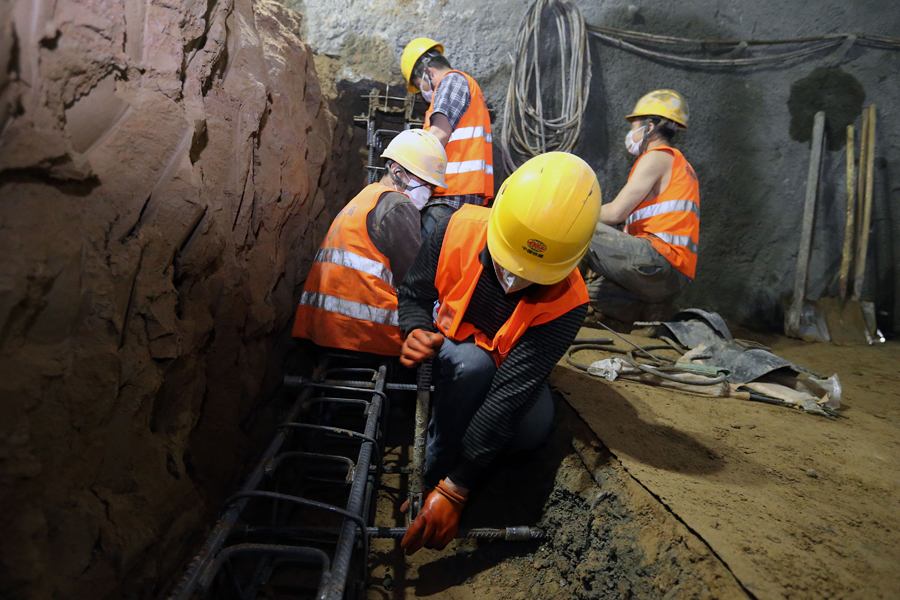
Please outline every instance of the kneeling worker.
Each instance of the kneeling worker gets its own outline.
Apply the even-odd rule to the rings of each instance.
[[[671,146],[675,132],[688,126],[688,107],[681,95],[671,90],[656,90],[640,98],[632,113],[626,117],[632,124],[625,141],[629,153],[639,156],[624,187],[613,201],[603,206],[586,262],[602,278],[588,286],[592,305],[607,317],[626,325],[643,320],[664,320],[676,311],[673,301],[695,277],[699,236],[699,187],[696,174],[681,152]],[[625,222],[624,232],[610,227]]]
[[[370,184],[343,208],[333,222],[315,257],[300,300],[292,333],[293,337],[306,338],[321,346],[398,357],[403,339],[398,328],[397,299],[396,288],[405,276],[421,245],[419,211],[425,204],[436,186],[445,186],[446,151],[432,133],[416,129],[402,132],[393,139],[382,154],[386,161],[387,172],[380,182]]]
[[[588,248],[601,205],[600,189],[593,170],[581,159],[568,153],[552,152],[532,158],[511,175],[501,187],[492,209],[467,205],[437,224],[425,241],[399,290],[400,328],[406,335],[399,362],[411,368],[437,353],[424,478],[425,487],[432,489],[401,543],[409,555],[424,546],[442,548],[456,535],[461,509],[470,490],[481,483],[486,469],[499,454],[535,448],[546,439],[553,422],[553,402],[546,382],[552,369],[576,337],[586,315],[589,298],[577,265]]]

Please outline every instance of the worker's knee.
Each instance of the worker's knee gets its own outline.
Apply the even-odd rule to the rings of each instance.
[[[440,378],[456,382],[464,381],[468,384],[475,381],[483,381],[489,384],[496,371],[496,366],[490,354],[471,341],[455,342],[446,338],[438,354]]]

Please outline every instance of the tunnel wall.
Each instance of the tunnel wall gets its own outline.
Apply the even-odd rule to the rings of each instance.
[[[193,552],[224,493],[237,485],[245,458],[259,452],[260,437],[271,424],[271,400],[280,380],[293,313],[311,258],[333,216],[347,199],[339,154],[349,129],[335,120],[321,94],[311,52],[299,36],[301,15],[269,0],[189,0],[173,3],[136,0],[0,0],[0,309],[0,596],[7,598],[145,598],[163,595],[186,555]]]
[[[855,116],[857,133],[860,129],[859,108],[875,103],[878,109],[872,237],[864,298],[876,301],[881,327],[900,332],[900,245],[893,241],[900,233],[900,161],[898,105],[894,75],[900,66],[900,52],[854,46],[841,58],[832,58],[830,50],[772,66],[741,68],[678,67],[664,61],[647,59],[590,39],[594,75],[587,112],[576,151],[596,169],[606,202],[611,201],[624,184],[633,160],[625,151],[623,139],[628,127],[624,119],[640,96],[653,89],[673,88],[685,94],[691,110],[690,129],[675,140],[696,170],[701,184],[701,234],[698,275],[681,303],[721,312],[730,322],[750,327],[782,329],[781,296],[792,293],[808,170],[812,116],[820,108],[828,114],[831,137],[825,156],[808,290],[810,298],[837,293],[833,278],[839,266],[845,214],[844,124]],[[442,42],[453,65],[475,76],[484,90],[495,125],[495,166],[500,164],[497,146],[517,33],[531,0],[476,2],[469,0],[282,0],[307,15],[303,32],[317,54],[340,58],[344,80],[367,78],[400,83],[399,57],[407,41],[426,35]],[[602,1],[576,0],[588,24],[704,40],[790,39],[844,32],[894,36],[900,31],[900,14],[891,1],[790,0],[666,2]]]

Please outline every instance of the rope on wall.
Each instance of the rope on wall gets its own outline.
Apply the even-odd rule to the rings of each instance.
[[[589,34],[613,46],[650,58],[685,66],[700,67],[735,67],[774,64],[806,56],[831,49],[837,49],[843,45],[849,46],[854,44],[881,49],[900,49],[900,39],[881,36],[871,36],[848,33],[784,40],[699,40],[658,35],[589,25],[585,27]],[[803,47],[774,54],[750,57],[712,58],[695,58],[639,46],[637,43],[680,47],[689,52],[708,52],[711,46],[721,53],[730,50],[733,55],[742,54],[749,46],[799,45]]]
[[[584,20],[578,7],[566,0],[535,0],[522,20],[516,43],[516,53],[505,105],[501,143],[504,165],[509,174],[517,168],[513,153],[525,160],[549,151],[571,152],[578,138],[591,83],[591,60]],[[549,11],[548,16],[554,20],[559,38],[559,59],[558,80],[549,85],[540,65],[541,21],[545,10]],[[560,110],[557,116],[546,116],[541,91],[543,84],[558,93]]]

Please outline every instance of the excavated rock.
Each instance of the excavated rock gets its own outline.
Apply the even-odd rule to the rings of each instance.
[[[177,3],[131,0],[0,0],[0,278],[0,596],[7,598],[136,598],[160,595],[199,539],[196,532],[234,480],[262,427],[265,403],[278,385],[296,301],[313,254],[333,215],[351,193],[338,167],[349,137],[323,101],[309,47],[298,37],[302,16],[269,0],[187,0]]]

